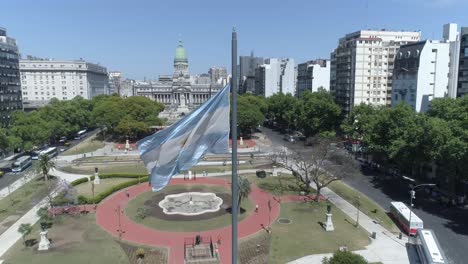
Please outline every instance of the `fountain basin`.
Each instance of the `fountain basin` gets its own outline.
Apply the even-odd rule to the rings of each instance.
[[[165,198],[158,203],[159,207],[162,208],[164,213],[168,215],[177,215],[192,216],[199,215],[212,212],[216,212],[220,210],[223,200],[214,193],[204,192],[185,192],[183,193],[166,195]]]

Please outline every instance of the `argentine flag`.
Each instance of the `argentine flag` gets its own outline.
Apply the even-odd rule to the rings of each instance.
[[[229,96],[230,87],[227,85],[215,95],[199,107],[186,116],[169,127],[143,139],[136,143],[142,159],[150,173],[152,187],[153,191],[158,191],[164,188],[169,182],[173,176],[196,165],[205,153],[212,153],[217,154],[229,152],[229,115],[230,111]]]

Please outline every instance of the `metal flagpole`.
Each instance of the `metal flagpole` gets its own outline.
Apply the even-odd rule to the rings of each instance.
[[[238,234],[238,189],[237,166],[237,84],[238,80],[237,73],[237,34],[234,27],[232,34],[232,62],[231,97],[232,101],[231,124],[232,152],[232,205],[231,209],[232,217],[232,264],[237,264],[238,252],[238,246],[237,242]]]

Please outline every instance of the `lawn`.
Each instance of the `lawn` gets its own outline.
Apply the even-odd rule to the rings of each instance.
[[[96,196],[102,192],[112,187],[121,183],[133,180],[135,179],[125,178],[105,178],[107,179],[102,179],[100,180],[100,184],[95,184],[94,187],[94,195]],[[89,182],[85,182],[75,186],[78,195],[82,195],[86,197],[91,198],[92,196],[92,185],[90,180]]]
[[[64,216],[59,216],[49,231],[48,236],[52,241],[51,246],[51,250],[38,253],[37,248],[25,248],[20,239],[3,257],[5,260],[4,264],[60,264],[64,263],[71,264],[94,263],[109,263],[118,264],[129,263],[128,257],[117,242],[107,233],[95,224],[95,217],[93,213],[88,215],[76,217]],[[28,239],[39,239],[39,230],[37,223]]]
[[[280,218],[286,218],[292,221],[290,224],[283,224],[275,223],[272,227],[272,233],[269,263],[276,263],[283,264],[310,254],[329,253],[336,251],[342,246],[347,246],[349,250],[357,250],[362,249],[370,243],[368,233],[361,229],[354,227],[353,222],[348,222],[344,213],[332,205],[333,222],[335,230],[332,232],[326,232],[322,227],[320,223],[325,221],[326,208],[327,204],[326,202],[317,203],[313,202],[304,203],[281,203],[281,209]]]
[[[148,216],[143,219],[140,219],[137,212],[138,208],[143,208],[145,207],[144,203],[158,193],[146,192],[131,200],[125,208],[126,215],[131,219],[136,222],[155,229],[161,230],[178,232],[203,231],[220,228],[231,224],[231,214],[228,213],[208,219],[203,220],[185,221],[171,221],[165,220],[152,216]],[[197,188],[197,191],[205,192],[226,193],[231,191],[221,186],[199,185],[172,185],[159,192],[173,192],[177,190],[179,192],[186,192],[191,191],[192,188]],[[239,215],[239,221],[240,221],[253,212],[253,205],[249,198],[249,200],[243,200],[241,207],[247,211]]]
[[[387,214],[385,210],[365,195],[343,183],[339,181],[334,182],[328,186],[331,190],[338,194],[338,195],[352,204],[356,206],[356,201],[358,196],[360,196],[360,210],[364,213],[371,218],[376,220],[380,222],[385,228],[392,232],[399,232],[398,228]]]
[[[61,154],[64,155],[71,155],[82,154],[92,152],[104,147],[105,145],[102,141],[98,140],[95,139],[95,136],[91,136],[78,144],[78,145],[72,147]]]
[[[289,175],[282,175],[275,177],[269,175],[265,178],[260,178],[253,174],[246,174],[241,177],[246,177],[251,183],[257,185],[261,189],[268,192],[278,196],[279,195],[289,195],[293,194],[296,195],[300,194],[301,189],[296,185],[296,180],[293,176]],[[311,189],[311,194],[315,193],[315,189]]]
[[[95,170],[95,167],[98,167],[100,173],[118,173],[141,174],[147,174],[148,172],[143,164],[131,164],[125,163],[127,164],[111,163],[98,164],[100,165],[92,164],[86,164],[88,165],[83,164],[78,166],[76,165],[68,166],[60,168],[60,170],[71,173],[85,174],[90,175],[94,174]]]
[[[2,233],[10,226],[19,218],[28,211],[40,201],[47,196],[48,192],[55,186],[56,180],[51,180],[47,183],[41,178],[36,178],[38,179],[33,179],[18,189],[13,192],[8,196],[0,200],[0,233]]]

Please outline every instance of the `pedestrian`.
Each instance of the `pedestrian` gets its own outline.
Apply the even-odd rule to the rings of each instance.
[[[257,205],[259,204],[256,204],[255,209],[255,213],[258,213],[259,206]]]
[[[125,193],[128,199],[130,196],[130,195],[128,191],[129,190],[125,190]]]

